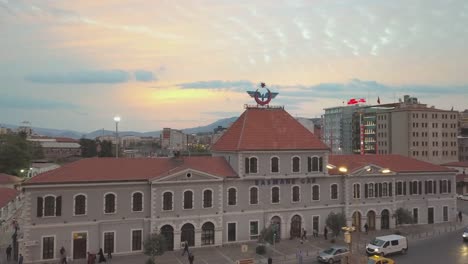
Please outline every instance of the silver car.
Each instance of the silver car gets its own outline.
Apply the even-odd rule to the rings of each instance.
[[[317,258],[319,262],[332,263],[339,261],[345,256],[349,254],[349,251],[347,247],[341,246],[333,246],[329,248],[320,252]]]

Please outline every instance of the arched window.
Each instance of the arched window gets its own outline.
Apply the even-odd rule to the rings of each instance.
[[[111,193],[109,193],[105,195],[105,213],[115,213],[116,211],[116,198],[115,194]]]
[[[207,189],[209,190],[203,190],[203,208],[211,208],[213,205],[212,201],[213,199],[213,194],[212,190]]]
[[[81,194],[74,196],[74,215],[85,215],[86,213],[86,196],[82,194]]]
[[[317,157],[313,157],[312,160],[312,171],[316,172],[319,171],[319,158]]]
[[[354,185],[353,183],[353,198],[356,199],[360,199],[360,185],[359,183],[355,183]]]
[[[228,205],[236,205],[237,201],[237,190],[234,188],[229,188],[228,191]]]
[[[173,210],[173,193],[171,192],[164,192],[163,195],[163,209],[164,211],[168,211]]]
[[[132,211],[135,212],[139,212],[143,211],[143,194],[140,192],[134,192],[132,196]]]
[[[258,161],[256,157],[248,157],[246,158],[245,159],[245,172],[246,174],[251,173],[257,173],[258,171]]]
[[[55,216],[55,212],[56,204],[55,206],[56,198],[53,196],[46,196],[44,199],[44,216]]]
[[[331,199],[334,200],[338,199],[338,185],[336,184],[332,184],[330,188],[331,188]]]
[[[279,187],[276,186],[271,189],[271,203],[279,203],[280,201],[280,191]]]
[[[210,222],[207,222],[202,225],[202,233],[201,235],[202,245],[214,245],[215,243],[215,228],[214,224]]]
[[[300,158],[298,157],[293,157],[292,160],[292,171],[295,172],[300,172]]]
[[[272,157],[271,160],[271,172],[274,173],[278,173],[279,171],[279,158],[277,157]]]
[[[184,209],[192,209],[193,207],[193,192],[188,190],[184,192],[184,197],[183,205]]]
[[[320,199],[320,189],[319,185],[313,185],[312,188],[312,200],[315,201],[319,201]]]
[[[250,204],[258,204],[258,188],[256,187],[251,187],[250,190],[250,199],[249,197]]]
[[[300,200],[300,187],[298,186],[293,186],[292,189],[292,202],[299,202]]]

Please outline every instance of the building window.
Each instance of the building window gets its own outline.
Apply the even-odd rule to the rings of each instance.
[[[440,180],[439,185],[441,195],[442,194],[447,193],[451,193],[451,181],[449,180]]]
[[[318,163],[319,169],[320,170],[318,171],[323,172],[323,157],[320,157],[318,162],[319,164]]]
[[[278,173],[279,171],[279,159],[278,157],[275,157],[271,158],[271,172],[274,173]]]
[[[298,186],[293,186],[292,189],[292,202],[299,202],[300,200],[300,187]]]
[[[365,190],[366,198],[374,198],[374,183],[368,183],[370,184],[366,184],[365,187],[367,186],[367,190]]]
[[[258,239],[259,233],[259,222],[257,221],[250,221],[250,240],[254,240]]]
[[[42,259],[53,259],[54,257],[55,241],[55,237],[51,236],[47,236],[49,237],[43,237],[42,240]]]
[[[189,191],[185,191],[184,194],[183,208],[186,209],[193,209],[193,192],[188,190]]]
[[[104,212],[108,214],[111,213],[115,213],[116,211],[116,195],[112,193],[107,193],[109,194],[105,194],[104,199],[105,206],[105,210]]]
[[[413,224],[418,224],[418,208],[413,208]]]
[[[213,199],[213,194],[212,190],[204,190],[203,193],[203,208],[211,208],[213,205],[212,201]]]
[[[330,188],[331,195],[331,199],[334,200],[338,199],[338,185],[336,184],[332,184]]]
[[[56,197],[52,196],[46,196],[44,199],[44,216],[55,216],[56,210]]]
[[[132,251],[141,251],[142,249],[142,230],[132,230]]]
[[[210,222],[207,222],[202,225],[202,229],[201,238],[202,245],[214,245],[215,243],[215,228],[214,224]]]
[[[312,157],[312,171],[316,172],[319,171],[319,158],[317,157]]]
[[[228,235],[228,242],[232,242],[236,241],[236,223],[228,223],[228,229],[227,227],[228,231],[227,229]]]
[[[403,182],[399,181],[396,184],[396,195],[403,195]]]
[[[356,199],[360,199],[360,185],[359,183],[355,183],[354,185],[353,183],[353,198]]]
[[[248,157],[250,158],[245,158],[245,172],[246,174],[251,173],[257,173],[258,171],[258,161],[256,157]]]
[[[272,187],[271,192],[271,203],[279,203],[280,199],[280,191],[279,187],[275,186],[276,187]]]
[[[320,199],[320,189],[319,185],[313,185],[312,188],[312,200],[315,201],[319,201]]]
[[[425,194],[433,194],[434,192],[433,188],[434,184],[433,186],[433,181],[431,180],[427,180],[429,181],[425,181]]]
[[[313,229],[312,231],[318,234],[319,230],[320,230],[319,225],[319,216],[313,216],[312,221],[313,219]]]
[[[388,195],[388,184],[389,183],[385,182],[383,183],[382,184],[382,197],[387,197]]]
[[[81,194],[74,196],[74,215],[85,215],[86,213],[86,196],[82,194]]]
[[[251,205],[258,204],[258,188],[256,187],[251,187],[249,191],[250,195],[249,200]]]
[[[228,191],[228,205],[236,205],[237,199],[237,190],[234,188],[229,188]]]
[[[448,206],[443,206],[443,221],[446,222],[448,221]]]
[[[143,211],[143,194],[140,192],[134,192],[132,196],[132,211],[135,212],[139,212]]]
[[[168,191],[163,193],[163,211],[169,211],[173,210],[173,193]]]
[[[114,242],[115,236],[114,238],[115,232],[104,232],[104,253],[108,254],[110,251],[110,253],[114,253]]]
[[[292,172],[300,172],[300,158],[298,157],[293,157],[292,160]]]

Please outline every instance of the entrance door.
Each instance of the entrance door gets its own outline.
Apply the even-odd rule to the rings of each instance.
[[[172,251],[174,248],[174,230],[172,226],[168,225],[163,225],[165,226],[161,227],[161,234],[165,237],[167,245],[167,249],[168,251]]]
[[[290,234],[292,238],[295,237],[301,237],[301,223],[302,221],[300,216],[298,215],[294,215],[291,221],[291,227]]]
[[[428,207],[428,224],[433,224],[434,222],[434,208],[430,207],[429,209]]]
[[[190,246],[194,246],[195,245],[194,240],[195,242],[195,229],[193,225],[188,223],[184,225],[183,225],[181,229],[181,242],[188,242],[189,247]]]
[[[87,233],[73,233],[73,259],[84,259],[86,258],[87,250]]]
[[[355,211],[352,216],[352,223],[355,228],[356,231],[361,232],[361,213],[359,211]]]
[[[369,211],[367,214],[367,219],[368,229],[371,230],[375,230],[375,212],[373,211]]]
[[[390,228],[389,211],[386,209],[381,212],[381,229],[388,229]]]
[[[275,216],[271,219],[270,223],[273,229],[275,238],[275,242],[279,242],[279,241],[281,238],[281,221],[280,217],[276,216]]]

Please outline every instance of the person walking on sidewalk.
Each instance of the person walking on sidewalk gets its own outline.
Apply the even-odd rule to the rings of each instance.
[[[324,236],[325,240],[327,240],[328,230],[326,225],[324,228]]]
[[[273,264],[273,261],[271,257],[272,256],[268,257],[268,259],[267,264]]]
[[[307,232],[304,227],[302,230],[302,236],[301,238],[304,242],[307,238]]]
[[[194,255],[192,253],[188,253],[188,258],[189,264],[193,264],[194,260]]]
[[[6,249],[7,262],[8,261],[12,260],[11,259],[11,254],[12,248],[10,244]]]
[[[182,254],[183,257],[185,253],[186,251],[189,255],[190,251],[189,253],[189,248],[188,241],[185,241],[184,244],[184,248]]]
[[[367,235],[368,231],[369,227],[367,223],[365,223],[364,228]]]
[[[19,255],[18,264],[23,264],[23,255],[21,254]]]
[[[298,261],[297,263],[299,264],[303,264],[303,255],[301,250],[299,250],[296,255],[296,257]]]
[[[462,222],[462,216],[463,218],[462,214],[462,213],[463,212],[459,211],[458,216],[459,221]]]

